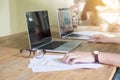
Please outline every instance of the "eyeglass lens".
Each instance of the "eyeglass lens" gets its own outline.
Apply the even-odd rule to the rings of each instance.
[[[31,54],[30,50],[24,49],[23,50],[22,48],[21,53],[23,57],[29,57]]]
[[[44,55],[44,51],[42,50],[36,50],[34,53],[35,57],[38,58],[42,58]]]

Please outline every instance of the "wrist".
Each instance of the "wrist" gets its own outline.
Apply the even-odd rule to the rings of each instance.
[[[95,63],[99,63],[99,56],[97,56],[101,53],[100,52],[96,50],[92,52],[94,56],[94,61]]]
[[[120,44],[120,42],[119,37],[115,37],[113,41],[115,42],[113,43]]]
[[[111,39],[111,37],[107,40],[111,40],[108,42],[111,43],[120,44],[120,42],[119,37],[112,37]]]

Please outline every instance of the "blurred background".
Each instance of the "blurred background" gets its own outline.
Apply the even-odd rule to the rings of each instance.
[[[51,26],[56,25],[57,25],[57,14],[56,12],[57,8],[62,8],[67,7],[71,8],[72,12],[72,16],[73,24],[74,27],[82,27],[83,25],[88,26],[92,25],[96,27],[99,26],[101,26],[103,31],[118,32],[120,32],[120,0],[1,0],[0,5],[0,11],[1,9],[0,16],[0,37],[9,35],[17,33],[24,32],[26,31],[26,24],[25,13],[29,11],[35,11],[44,10],[48,10],[50,23]]]

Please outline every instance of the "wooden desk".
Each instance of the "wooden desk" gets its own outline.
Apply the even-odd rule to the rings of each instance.
[[[115,72],[116,68],[115,66],[108,65],[104,65],[104,67],[97,69],[80,69],[72,70],[60,71],[52,72],[40,73],[42,72],[34,73],[30,70],[32,69],[27,68],[27,67],[29,63],[29,59],[31,58],[23,58],[19,53],[19,49],[23,48],[27,48],[28,46],[28,41],[27,34],[25,33],[20,33],[18,34],[17,34],[5,37],[0,38],[0,71],[0,79],[3,80],[112,80],[112,78]],[[96,43],[98,44],[88,43],[85,41],[79,40],[75,40],[78,41],[82,41],[82,44],[74,50],[81,51],[89,51],[98,50],[102,51],[111,52],[119,53],[120,51],[120,45],[114,44],[104,44]],[[55,36],[54,39],[58,38],[58,36]],[[61,40],[60,38],[59,40]]]
[[[97,69],[83,69],[69,70],[63,71],[49,72],[41,73],[43,72],[34,73],[30,70],[32,69],[27,68],[27,67],[29,63],[29,58],[23,58],[19,53],[19,49],[8,48],[4,47],[0,47],[0,79],[3,80],[111,80],[114,74],[116,68],[115,66],[105,65],[104,66],[104,67]]]

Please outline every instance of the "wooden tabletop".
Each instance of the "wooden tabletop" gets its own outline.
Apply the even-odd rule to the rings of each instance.
[[[107,65],[103,64],[104,67],[102,67],[98,69],[83,69],[67,70],[63,71],[45,72],[38,72],[36,73],[32,72],[32,70],[28,68],[27,67],[29,63],[29,59],[31,58],[24,58],[20,55],[19,50],[22,48],[28,48],[29,46],[28,41],[27,34],[25,31],[24,33],[20,33],[4,37],[0,38],[0,80],[112,80],[112,78],[115,72],[116,68],[116,67],[111,65]],[[120,51],[120,45],[114,44],[107,44],[95,43],[97,44],[91,43],[86,42],[88,41],[80,40],[73,40],[76,41],[80,41],[83,43],[75,49],[72,51],[90,51],[97,50],[105,52],[110,52],[119,53]],[[61,40],[61,39],[57,37],[59,36],[57,35],[52,39],[56,39]],[[58,32],[53,31],[54,34],[51,35],[55,36],[53,35],[56,33]],[[67,39],[62,39],[62,40],[66,40]]]
[[[46,72],[38,72],[36,73],[32,72],[32,70],[28,68],[27,67],[29,63],[29,59],[31,58],[23,58],[19,53],[19,49],[9,48],[4,47],[0,47],[0,58],[1,56],[0,61],[0,79],[3,80],[112,80],[112,78],[114,74],[116,67],[114,66],[108,65],[104,65],[104,67],[97,69],[82,69],[68,70],[62,71]]]

